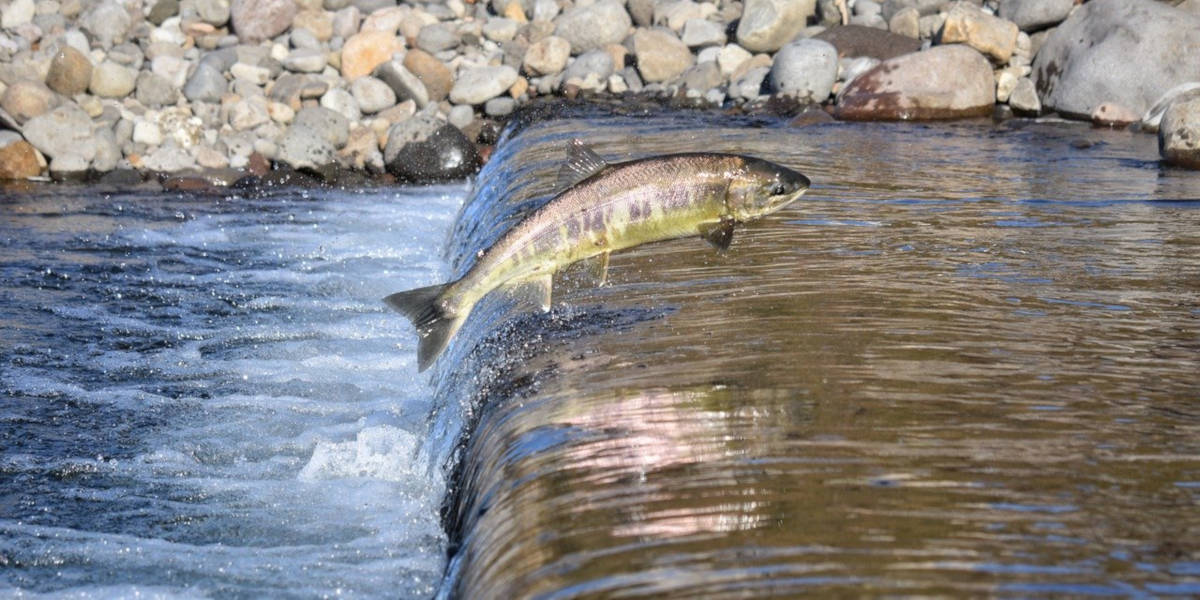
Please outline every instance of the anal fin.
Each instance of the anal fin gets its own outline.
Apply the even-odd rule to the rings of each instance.
[[[603,252],[595,256],[580,261],[581,267],[579,271],[580,275],[581,283],[590,283],[598,287],[603,287],[607,282],[607,274],[609,263],[609,258],[610,252]]]
[[[552,305],[552,274],[537,275],[514,283],[509,288],[514,299],[523,302],[527,302],[540,306],[543,312],[548,312]]]

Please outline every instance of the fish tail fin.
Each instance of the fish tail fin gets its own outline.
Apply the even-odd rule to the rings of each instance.
[[[418,349],[418,371],[425,371],[445,349],[449,341],[459,329],[467,314],[458,315],[448,314],[438,300],[450,284],[440,284],[391,294],[384,299],[385,303],[410,319],[417,330],[420,337]]]

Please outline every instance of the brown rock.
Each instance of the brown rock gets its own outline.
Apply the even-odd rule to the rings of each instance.
[[[67,96],[72,96],[86,91],[91,80],[92,65],[89,59],[82,53],[69,45],[63,44],[50,63],[45,82],[50,89]]]
[[[380,64],[390,59],[394,53],[404,48],[404,40],[393,34],[377,31],[363,31],[347,39],[342,49],[340,67],[343,78],[350,81],[369,74]]]
[[[870,27],[855,25],[833,26],[813,37],[831,44],[838,50],[839,58],[854,57],[869,57],[881,60],[886,60],[917,51],[921,46],[921,41],[913,38]]]
[[[963,45],[948,45],[897,57],[886,61],[856,78],[840,93],[835,114],[841,120],[922,120],[972,117],[990,115],[994,105],[994,80],[990,63],[979,51]]]
[[[941,44],[964,43],[991,57],[999,64],[1007,63],[1015,48],[1019,29],[1016,24],[986,13],[977,7],[964,3],[957,3],[950,11],[944,24],[941,36]]]
[[[454,84],[453,76],[449,68],[429,53],[414,48],[406,54],[403,63],[404,67],[421,81],[424,85],[430,102],[439,102],[447,97]]]
[[[690,49],[669,31],[656,29],[640,29],[632,37],[632,45],[639,73],[646,82],[664,82],[676,78],[694,64],[695,58]]]
[[[0,148],[0,179],[25,179],[38,176],[42,171],[42,163],[36,149],[30,144],[22,139]]]
[[[59,99],[50,88],[38,82],[29,80],[20,80],[9,86],[0,97],[0,107],[4,110],[19,123],[23,123],[37,116],[44,114],[59,104]]]

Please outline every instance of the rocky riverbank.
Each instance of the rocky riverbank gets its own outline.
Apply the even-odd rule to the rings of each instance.
[[[138,178],[148,174],[202,172],[221,182],[276,170],[310,172],[330,180],[350,172],[414,182],[469,176],[482,164],[502,122],[521,104],[547,97],[634,98],[743,111],[784,110],[817,104],[836,119],[932,119],[1057,113],[1107,126],[1158,128],[1163,160],[1196,168],[1200,161],[1200,1],[1110,0],[714,0],[447,0],[427,4],[376,0],[5,0],[0,15],[0,178]]]

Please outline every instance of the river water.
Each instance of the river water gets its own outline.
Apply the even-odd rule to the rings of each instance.
[[[474,186],[204,195],[66,188],[6,192],[0,203],[0,595],[88,597],[427,597],[504,598],[860,596],[865,595],[1200,596],[1200,177],[1158,167],[1153,137],[1062,123],[834,124],[794,127],[768,120],[731,121],[696,113],[628,116],[579,112],[538,121],[508,133]],[[571,137],[581,137],[611,160],[699,149],[755,154],[798,168],[814,181],[813,190],[787,210],[739,229],[728,252],[719,255],[697,238],[654,244],[615,255],[604,288],[567,272],[556,285],[556,307],[546,315],[496,293],[484,300],[434,369],[417,376],[413,329],[378,298],[464,272],[478,252],[553,193],[556,171]]]

